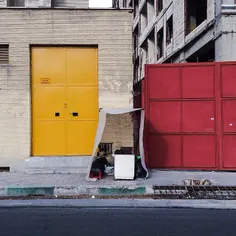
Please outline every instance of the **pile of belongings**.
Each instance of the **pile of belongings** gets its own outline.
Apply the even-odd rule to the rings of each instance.
[[[98,152],[97,157],[93,162],[92,165],[90,173],[90,175],[94,176],[98,176],[98,180],[99,179],[105,175],[114,175],[114,157],[111,155],[109,155],[105,152]]]

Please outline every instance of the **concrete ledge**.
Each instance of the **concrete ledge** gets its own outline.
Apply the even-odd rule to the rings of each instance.
[[[66,157],[32,157],[16,165],[11,166],[10,171],[14,173],[38,174],[83,174],[87,173],[87,171],[89,163],[91,157],[87,156],[74,156],[68,157],[70,156]]]

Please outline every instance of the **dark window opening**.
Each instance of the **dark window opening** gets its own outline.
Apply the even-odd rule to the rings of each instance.
[[[56,7],[56,0],[51,0],[51,6],[52,8]]]
[[[123,8],[127,8],[127,1],[125,0],[123,0]]]
[[[140,93],[141,93],[141,81],[138,81],[137,83],[133,85],[133,89],[134,95],[135,96]]]
[[[112,3],[112,8],[118,9],[119,7],[119,1],[117,0],[113,0]]]
[[[10,167],[0,167],[0,172],[10,172]]]
[[[164,37],[163,28],[162,29],[161,28],[157,34],[157,60],[161,58],[163,55],[164,50],[163,46],[164,48],[163,41]]]
[[[156,14],[158,15],[163,9],[163,0],[156,0]]]
[[[138,83],[139,73],[139,58],[136,59],[138,60],[135,60],[133,68],[133,86],[134,86]],[[136,90],[134,89],[133,89],[134,91]]]
[[[138,47],[139,43],[139,25],[136,25],[138,26],[134,29],[133,34],[133,45],[135,51]]]
[[[0,45],[0,64],[9,64],[9,45]]]
[[[215,47],[214,43],[211,42],[200,49],[195,53],[185,60],[188,62],[214,62],[215,60]]]
[[[179,62],[180,56],[180,54],[176,54],[178,55],[174,55],[162,62],[164,64],[179,63],[180,61]]]
[[[141,33],[144,31],[148,24],[148,18],[147,7],[147,3],[145,3],[140,13],[141,13]]]
[[[186,6],[185,4],[186,24],[186,35],[193,31],[194,29],[200,25],[203,21],[207,19],[207,0],[185,0]]]
[[[148,61],[149,59],[148,63],[154,63],[155,59],[155,30],[153,29],[148,38]]]
[[[107,154],[112,154],[113,152],[113,143],[100,143],[99,146],[99,152],[105,152]]]
[[[139,10],[139,0],[134,0],[134,8],[133,6],[134,10],[134,19]]]
[[[167,45],[170,44],[173,37],[173,16],[172,16],[167,20],[166,31],[166,43]]]
[[[25,7],[25,0],[7,0],[7,6],[10,7]]]

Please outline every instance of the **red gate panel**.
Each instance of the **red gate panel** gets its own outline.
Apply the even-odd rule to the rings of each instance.
[[[215,102],[213,101],[186,101],[182,102],[182,110],[183,128],[183,132],[199,132],[204,133],[215,132]]]
[[[181,84],[180,83],[180,68],[178,67],[172,67],[167,70],[164,66],[164,68],[160,67],[150,67],[148,81],[149,79],[148,86],[148,98],[152,99],[171,98],[180,98],[181,94],[180,89]],[[159,75],[161,74],[162,76]]]
[[[226,62],[224,63],[206,63],[150,65],[146,65],[145,86],[145,108],[146,112],[145,129],[145,136],[146,152],[148,167],[153,168],[196,169],[227,170],[236,170],[236,75],[236,62]]]
[[[149,130],[151,133],[155,133],[176,132],[180,132],[180,102],[176,101],[154,101],[149,103],[150,114],[149,117],[150,117],[149,124]]]
[[[223,132],[236,133],[236,100],[226,100],[222,102],[222,118],[223,128]],[[235,88],[236,90],[236,87]]]
[[[228,169],[235,169],[236,165],[236,135],[224,135],[223,138],[223,158],[224,156],[223,163],[223,168]]]
[[[177,168],[181,166],[181,135],[159,135],[151,134],[149,138],[149,149],[150,161],[149,165],[154,167],[157,168],[167,168],[165,167],[172,168]]]
[[[197,65],[191,66],[182,67],[182,97],[185,98],[213,98],[215,94],[215,66],[203,65],[200,66],[196,64]]]
[[[208,169],[211,168],[215,169],[216,167],[216,143],[215,136],[213,135],[184,135],[183,138],[183,167],[191,169],[192,168]]]
[[[233,64],[224,65],[224,63],[221,67],[221,79],[222,93],[222,97],[236,97],[236,88],[235,90],[236,82],[235,76],[236,74],[236,66],[235,64],[231,65]]]
[[[221,135],[219,138],[221,142],[222,146],[222,164],[221,168],[227,170],[236,170],[236,88],[236,64],[231,62],[229,63],[221,63],[219,67],[220,67],[220,74],[221,82],[220,80],[221,88],[221,93],[220,98],[221,104],[219,104],[221,111],[221,127],[220,129]]]

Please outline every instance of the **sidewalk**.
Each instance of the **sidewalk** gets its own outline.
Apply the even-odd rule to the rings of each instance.
[[[48,196],[83,195],[95,196],[106,195],[148,195],[153,194],[153,185],[167,186],[170,185],[183,185],[183,180],[188,179],[207,179],[211,181],[212,185],[229,186],[236,186],[236,173],[224,172],[206,172],[184,171],[156,171],[151,171],[149,179],[140,181],[136,180],[132,181],[117,181],[113,180],[113,177],[108,177],[96,182],[87,182],[85,179],[85,175],[73,174],[32,174],[10,173],[0,173],[0,197],[13,196],[44,195]]]

